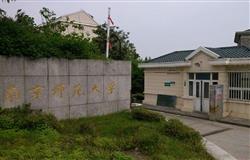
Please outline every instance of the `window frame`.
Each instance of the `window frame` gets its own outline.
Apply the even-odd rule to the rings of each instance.
[[[187,96],[191,98],[195,98],[196,96],[196,82],[205,81],[209,81],[209,85],[214,85],[214,83],[217,83],[218,85],[219,81],[219,72],[187,72],[187,76],[188,80],[187,79],[188,85],[188,87]],[[199,79],[197,79],[197,74],[199,74],[200,73],[209,73],[210,75],[210,79],[205,80]],[[193,95],[191,97],[190,92],[190,82],[193,82],[193,92],[192,90]],[[213,79],[213,74],[218,74],[217,80],[215,79]],[[193,79],[190,79],[190,77],[193,77]],[[189,76],[192,74],[194,76]],[[209,94],[208,97],[209,99]]]

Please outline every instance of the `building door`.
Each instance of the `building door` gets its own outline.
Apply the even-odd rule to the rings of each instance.
[[[209,89],[210,81],[208,80],[196,80],[195,85],[195,102],[194,107],[195,111],[203,112],[208,113],[209,111]]]
[[[193,99],[194,111],[209,113],[209,97],[210,93],[209,88],[210,90],[210,85],[214,85],[218,84],[218,73],[214,72],[211,73],[207,72],[202,72],[198,73],[188,73],[189,75],[189,97],[192,97]]]

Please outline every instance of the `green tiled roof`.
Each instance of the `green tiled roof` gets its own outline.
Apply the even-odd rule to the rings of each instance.
[[[246,47],[242,46],[233,46],[229,47],[223,47],[215,48],[205,47],[220,56],[219,58],[250,58],[250,49]],[[148,62],[151,63],[155,63],[168,62],[172,62],[185,61],[185,59],[188,55],[194,51],[195,50],[184,50],[182,51],[176,51],[153,59]]]
[[[220,58],[245,58],[250,57],[250,49],[246,47],[233,46],[235,47],[229,47],[213,48],[206,48],[214,52],[219,55],[220,55]]]
[[[195,50],[186,50],[184,51],[177,51],[167,54],[164,55],[153,59],[148,62],[153,63],[168,62],[170,62],[184,61],[185,60],[185,56],[186,58],[190,53],[194,51]]]

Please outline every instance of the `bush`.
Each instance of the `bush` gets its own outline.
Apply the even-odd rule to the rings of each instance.
[[[31,139],[35,139],[37,141],[35,142],[46,143],[52,143],[59,139],[60,135],[55,129],[49,128],[45,128],[41,130],[35,130],[31,132],[30,133],[31,136],[35,136]]]
[[[84,134],[88,134],[94,136],[96,136],[97,135],[96,130],[96,126],[92,123],[88,122],[84,122],[80,124],[79,127],[79,133]]]
[[[60,127],[60,125],[56,118],[52,115],[42,113],[42,111],[34,111],[30,109],[30,105],[28,104],[24,104],[24,105],[16,107],[17,108],[8,108],[1,110],[0,115],[0,128],[3,129],[30,129],[28,130],[37,129],[50,128],[57,129],[57,131]]]
[[[27,137],[25,136],[29,133],[28,132],[27,130],[23,130],[9,129],[1,130],[0,128],[0,144],[4,144],[4,142],[6,142],[10,143],[10,142],[14,144],[16,140],[19,140],[25,137]]]
[[[118,147],[122,150],[126,151],[135,149],[136,148],[136,144],[133,142],[135,141],[134,137],[130,136],[131,137],[122,138],[118,138],[116,142]]]
[[[20,105],[16,107],[12,108],[2,108],[0,111],[0,115],[15,114],[21,115],[25,115],[31,113],[32,111],[30,108],[30,104],[22,104],[24,105]]]
[[[35,113],[34,113],[27,115],[28,116],[24,118],[24,123],[22,124],[22,128],[25,129],[42,129],[47,128],[60,129],[60,125],[56,118],[53,115],[41,113],[42,112],[37,112]]]
[[[143,127],[140,127],[140,130],[139,128],[138,132],[135,137],[135,143],[138,147],[141,152],[147,154],[151,154],[157,152],[158,148],[159,150],[160,142],[160,136],[158,132],[154,130]]]
[[[139,120],[152,121],[161,121],[165,119],[163,116],[157,113],[153,112],[150,111],[142,108],[133,108],[131,114],[132,112],[132,117],[135,119]]]
[[[201,142],[202,137],[200,136],[199,132],[198,132],[193,129],[189,127],[184,125],[182,122],[177,119],[171,119],[167,121],[164,126],[164,131],[167,136],[174,137],[180,140],[182,140],[186,142],[196,143],[200,144]]]
[[[118,149],[118,145],[117,147],[115,139],[110,138],[106,137],[98,137],[94,139],[94,145],[99,148],[103,148],[102,149],[113,151],[111,150],[116,150]]]
[[[0,128],[5,129],[10,129],[14,127],[15,123],[14,124],[14,119],[6,115],[0,115]]]
[[[144,94],[140,93],[135,93],[137,94],[132,94],[132,97],[131,98],[133,103],[142,103],[142,102],[144,98]]]

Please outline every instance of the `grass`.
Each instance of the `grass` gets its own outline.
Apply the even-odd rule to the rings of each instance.
[[[103,116],[57,121],[50,116],[37,112],[31,112],[28,108],[21,110],[22,116],[16,116],[20,114],[20,107],[19,110],[0,110],[0,159],[19,159],[23,160],[32,159],[68,159],[99,160],[142,160],[195,159],[201,159],[208,160],[213,159],[206,151],[201,143],[199,135],[193,134],[188,134],[194,131],[178,122],[167,122],[163,120],[142,120],[137,116],[133,116],[134,112],[125,111]],[[178,133],[180,127],[183,133],[187,128],[187,136],[193,135],[191,139],[185,139],[185,134]],[[20,124],[24,123],[26,125],[15,125],[16,120]],[[173,127],[173,130],[169,130],[169,126]],[[33,118],[26,119],[28,115]],[[175,132],[179,136],[174,136]],[[193,143],[195,138],[197,143]],[[47,118],[41,118],[45,116]],[[11,118],[11,123],[9,122]]]

